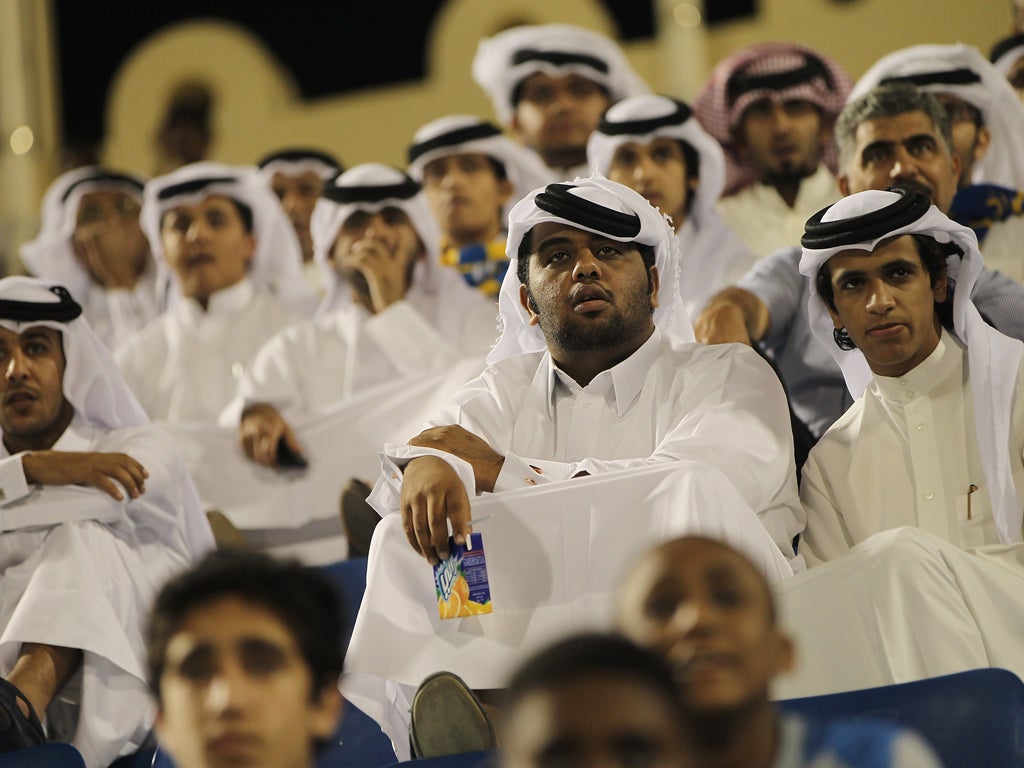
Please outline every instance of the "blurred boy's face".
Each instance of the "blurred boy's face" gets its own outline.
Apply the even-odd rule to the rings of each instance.
[[[620,594],[619,627],[628,637],[660,654],[670,665],[685,708],[695,714],[727,713],[768,701],[770,681],[778,674],[792,667],[794,656],[791,643],[775,625],[769,589],[762,576],[740,555],[723,544],[706,539],[689,537],[664,544],[643,560],[627,579]]]
[[[274,768],[308,768],[313,765],[314,742],[331,736],[341,713],[340,695],[335,687],[314,691],[312,674],[291,632],[279,618],[265,608],[233,596],[216,599],[189,612],[167,645],[156,727],[160,740],[181,768],[225,768],[235,766]]]
[[[502,745],[503,768],[597,768],[601,766],[618,766],[622,768],[680,768],[687,765],[683,731],[678,721],[677,708],[666,703],[664,695],[637,679],[615,674],[598,674],[566,680],[550,689],[531,692],[505,714]]]

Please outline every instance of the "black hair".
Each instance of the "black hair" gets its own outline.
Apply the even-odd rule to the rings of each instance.
[[[253,233],[254,219],[252,208],[248,205],[232,197],[226,198],[231,201],[236,209],[244,229],[249,234]]]
[[[691,182],[700,178],[700,159],[697,150],[689,143],[681,139],[676,139],[682,152],[685,168],[685,176],[682,182],[689,188]],[[683,212],[685,216],[689,216],[690,211],[693,205],[695,195],[688,192],[685,208]]]
[[[952,156],[954,152],[949,114],[934,95],[921,90],[911,83],[897,81],[875,87],[844,107],[835,124],[835,136],[839,154],[840,171],[844,172],[849,168],[857,149],[856,132],[860,125],[866,121],[893,117],[911,112],[921,111],[928,116],[947,150]]]
[[[533,72],[518,82],[513,88],[511,95],[511,103],[513,108],[517,107],[522,98],[522,93],[526,82],[532,75],[541,73],[539,69],[537,72]],[[611,100],[612,96],[610,90],[604,85],[583,74],[578,74],[578,76],[593,83],[604,95],[606,99]],[[578,73],[567,72],[565,76]]]
[[[248,205],[233,197],[226,195],[218,195],[228,200],[234,207],[238,215],[243,228],[247,234],[252,234],[254,226],[254,216],[252,208]],[[166,217],[173,209],[169,209],[161,216],[160,224],[161,230]]]
[[[586,633],[563,640],[545,649],[528,660],[513,674],[506,691],[506,704],[509,710],[531,694],[551,691],[568,682],[590,677],[612,677],[630,679],[640,683],[659,696],[681,723],[685,718],[684,710],[671,672],[666,663],[654,653],[635,644],[621,635],[613,634]]]
[[[191,612],[222,598],[235,597],[269,611],[289,630],[310,670],[312,681],[311,696],[315,697],[328,686],[335,686],[342,669],[344,650],[342,609],[340,596],[329,581],[314,568],[306,567],[293,560],[278,560],[261,553],[227,550],[213,551],[194,567],[166,583],[156,598],[147,629],[148,681],[151,692],[159,700],[161,695],[160,684],[165,665],[168,643]]]
[[[930,283],[933,288],[947,275],[947,260],[950,255],[956,254],[963,257],[963,250],[953,242],[941,243],[929,236],[915,233],[911,235],[922,263],[929,274]],[[815,289],[818,295],[832,311],[836,311],[834,291],[831,280],[831,272],[826,261],[819,269],[815,279]],[[946,301],[936,303],[935,307],[943,326],[953,328],[953,281],[948,281]],[[855,346],[845,329],[835,329],[833,335],[836,343],[842,350],[853,350]]]
[[[494,175],[498,181],[505,181],[508,177],[505,164],[488,154],[484,154],[486,159],[491,168]]]

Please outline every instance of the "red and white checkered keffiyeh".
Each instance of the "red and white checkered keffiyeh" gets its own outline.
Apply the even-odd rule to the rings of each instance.
[[[806,100],[818,106],[829,119],[834,119],[842,109],[851,86],[851,80],[835,61],[800,44],[772,42],[747,48],[727,58],[718,64],[694,101],[694,111],[700,123],[725,148],[728,166],[725,194],[731,194],[755,181],[748,165],[742,162],[736,150],[733,134],[740,123],[744,111],[754,102],[767,98],[779,103],[795,99]],[[833,140],[829,137],[825,144],[822,160],[834,172],[836,168],[836,154]],[[790,73],[798,82],[785,82]],[[769,81],[759,85],[756,81],[762,77]],[[755,81],[743,87],[747,77]]]

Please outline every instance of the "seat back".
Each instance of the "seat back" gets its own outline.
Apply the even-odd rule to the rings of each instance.
[[[1024,682],[1011,672],[999,669],[979,669],[929,679],[868,689],[787,700],[776,702],[781,710],[816,719],[865,718],[887,720],[915,730],[929,742],[946,766],[1000,766],[1006,768],[1024,768]]]
[[[48,743],[37,746],[5,753],[0,758],[0,764],[5,768],[86,768],[83,758],[76,748],[66,743]]]
[[[489,750],[448,756],[417,759],[393,764],[388,768],[495,768],[498,764],[497,752],[493,750]]]

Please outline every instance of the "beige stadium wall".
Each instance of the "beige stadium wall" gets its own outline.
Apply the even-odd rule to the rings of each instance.
[[[476,40],[515,23],[571,22],[615,36],[614,22],[602,6],[592,0],[451,0],[438,16],[428,38],[427,73],[424,80],[308,101],[300,99],[290,75],[250,32],[232,24],[199,20],[171,27],[140,43],[118,73],[109,92],[104,160],[113,166],[150,174],[155,166],[154,135],[171,93],[180,82],[197,78],[211,86],[215,97],[211,159],[233,163],[249,163],[265,152],[286,145],[315,145],[337,153],[347,165],[374,160],[402,165],[405,147],[418,125],[442,115],[461,111],[492,117],[490,105],[468,74]],[[959,0],[761,0],[758,19],[721,25],[710,34],[700,27],[685,30],[676,23],[678,0],[657,0],[658,35],[655,40],[626,46],[627,56],[656,90],[689,99],[717,60],[749,44],[776,39],[802,42],[833,56],[855,77],[886,52],[920,42],[968,42],[984,50],[1009,31],[1009,3],[998,0],[970,3]]]

